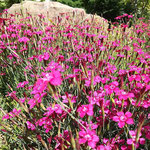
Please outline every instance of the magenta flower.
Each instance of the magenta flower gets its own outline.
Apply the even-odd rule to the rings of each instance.
[[[2,120],[7,119],[5,120],[9,119],[10,119],[10,118],[9,114],[7,114],[3,116],[2,119]]]
[[[44,127],[46,133],[47,133],[51,130],[53,126],[52,125],[52,121],[51,120],[47,118],[47,119],[43,127]]]
[[[60,64],[53,61],[51,61],[47,66],[45,69],[45,71],[49,71],[50,70],[51,71],[58,70],[62,72],[64,71],[64,70],[61,65],[58,65]]]
[[[120,84],[116,81],[113,82],[108,85],[105,85],[104,88],[106,91],[106,93],[110,95],[114,92],[118,90],[118,85]]]
[[[111,146],[107,145],[109,146],[105,145],[99,145],[96,150],[112,150]]]
[[[79,144],[83,144],[87,142],[89,147],[94,148],[96,147],[96,144],[99,140],[99,138],[96,134],[94,130],[93,131],[89,130],[85,131],[83,130],[79,132]]]
[[[32,109],[36,104],[36,100],[34,99],[30,99],[28,102],[29,106],[30,104],[30,109]]]
[[[43,77],[43,81],[47,81],[51,83],[49,84],[56,85],[61,85],[62,81],[61,77],[61,73],[58,71],[55,70],[50,73],[46,73],[44,79]]]
[[[37,80],[31,93],[32,94],[36,94],[39,93],[37,94],[44,92],[42,91],[46,90],[47,86],[47,82],[40,78],[38,79]]]
[[[122,90],[118,90],[114,93],[116,93],[116,95],[118,95],[119,100],[124,100],[122,99],[127,100],[129,97],[130,99],[134,97],[134,94],[132,93],[127,93],[126,91]]]
[[[27,124],[28,129],[35,130],[35,125],[34,125],[30,122],[28,121],[26,122]]]
[[[93,96],[87,96],[87,97],[89,101],[89,103],[93,105],[94,104],[98,104],[96,105],[100,106],[100,101],[102,101],[105,95],[105,93],[101,87],[101,91],[94,91]]]
[[[124,124],[134,124],[134,122],[132,118],[130,117],[132,117],[132,113],[128,112],[127,111],[124,115],[124,112],[119,112],[116,114],[118,115],[113,117],[113,121],[118,122],[118,126],[121,128],[122,128],[126,125]]]
[[[62,114],[62,109],[60,105],[59,104],[55,104],[55,106],[53,107],[48,107],[47,110],[48,110],[44,115],[50,116],[54,111],[56,114]]]
[[[64,130],[62,134],[61,132],[60,134],[55,136],[54,139],[55,141],[56,139],[56,143],[57,143],[55,147],[55,150],[59,150],[62,149],[62,143],[65,147],[65,149],[69,149],[70,146],[67,144],[70,143],[71,139],[70,138],[70,132],[68,130]],[[64,139],[65,139],[65,141],[61,140]]]
[[[142,134],[140,132],[139,137],[140,137],[138,142],[137,144],[136,141],[136,137],[137,131],[130,130],[129,133],[131,137],[132,138],[127,139],[127,144],[130,145],[134,144],[136,147],[137,149],[139,147],[139,143],[143,145],[145,144],[145,139],[143,138],[141,138]]]
[[[20,115],[18,114],[22,111],[19,109],[18,111],[15,107],[12,111],[12,112],[9,113],[11,117],[9,118],[14,117],[18,115]]]
[[[51,130],[53,126],[52,125],[53,122],[52,121],[49,117],[44,117],[40,119],[36,122],[36,126],[43,126],[45,130],[46,134],[47,133]]]
[[[23,88],[26,84],[30,83],[28,81],[24,81],[19,83],[18,82],[17,88],[21,88],[19,87]]]
[[[71,94],[66,94],[68,95],[63,95],[62,97],[63,101],[61,102],[66,103],[68,103],[70,98],[71,102],[71,103],[75,103],[76,101],[76,96],[72,96]]]
[[[42,55],[38,55],[40,56],[38,58],[40,63],[42,60],[48,60],[49,58],[50,57],[48,52],[46,52]]]
[[[150,140],[150,126],[144,126],[145,136],[146,138]]]
[[[94,81],[97,83],[100,83],[101,79],[101,77],[97,75],[97,76],[94,77]]]
[[[128,78],[128,79],[131,83],[133,80],[138,81],[140,82],[141,80],[141,76],[139,75],[133,75]]]
[[[128,18],[133,18],[133,15],[128,15]]]
[[[82,105],[82,106],[78,108],[77,112],[80,112],[80,117],[82,118],[87,114],[89,116],[93,116],[93,105],[89,104],[90,105]]]
[[[18,111],[15,107],[13,110],[2,117],[2,120],[6,119],[6,120],[14,117],[19,115],[21,111],[20,108]]]
[[[19,42],[23,42],[26,43],[30,40],[26,37],[22,37],[18,39]]]

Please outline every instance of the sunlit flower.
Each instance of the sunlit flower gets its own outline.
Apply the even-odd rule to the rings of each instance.
[[[83,118],[87,113],[88,116],[92,116],[93,114],[93,105],[89,104],[90,105],[82,105],[82,106],[78,108],[77,112],[81,113],[80,114],[80,117]]]
[[[88,144],[88,146],[92,147],[90,148],[95,148],[96,146],[96,144],[99,140],[99,138],[96,134],[94,130],[93,131],[89,130],[86,131],[82,130],[83,131],[79,131],[79,143],[82,144],[83,144],[87,142]]]
[[[134,124],[134,122],[132,118],[130,117],[132,117],[132,113],[128,112],[127,111],[124,115],[124,112],[119,112],[116,114],[118,115],[113,117],[113,121],[118,122],[118,126],[121,128],[122,128],[126,125],[124,124]]]

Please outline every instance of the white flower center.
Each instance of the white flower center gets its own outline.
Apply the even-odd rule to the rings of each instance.
[[[86,136],[85,134],[85,138],[88,140],[91,140],[92,139],[90,135],[88,134]]]

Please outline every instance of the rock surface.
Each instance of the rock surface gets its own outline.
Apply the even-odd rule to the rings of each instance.
[[[48,1],[50,2],[43,2],[27,1],[23,1],[23,2],[18,4],[14,4],[8,9],[8,13],[13,14],[17,13],[21,13],[26,14],[26,12],[34,16],[40,15],[41,14],[51,19],[58,16],[63,13],[68,13],[73,14],[74,11],[77,14],[75,15],[81,16],[82,13],[82,16],[85,16],[81,19],[91,19],[92,17],[92,15],[90,14],[86,14],[85,10],[81,8],[75,8],[62,4],[58,2]],[[99,16],[94,17],[97,18],[101,22],[105,24],[106,27],[107,25],[107,21],[103,18]]]
[[[15,12],[20,13],[21,13],[21,9],[23,13],[26,13],[27,12],[33,15],[37,15],[42,14],[46,16],[47,15],[49,15],[50,18],[56,16],[57,16],[61,13],[70,12],[76,11],[85,13],[85,10],[80,8],[73,8],[69,6],[62,4],[58,2],[48,1],[50,2],[42,2],[28,1],[24,1],[21,3],[17,4],[13,4],[8,10],[9,13],[14,14]]]

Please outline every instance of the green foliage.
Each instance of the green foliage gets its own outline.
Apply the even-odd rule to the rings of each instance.
[[[150,13],[150,0],[123,0],[124,3],[126,7],[126,9],[129,5],[131,9],[132,8],[131,10],[133,11],[130,11],[139,17],[146,17],[148,20]]]
[[[125,13],[129,14],[131,13],[136,15],[139,17],[146,17],[148,18],[150,14],[150,0],[53,0],[59,2],[60,2],[67,5],[74,7],[80,7],[85,8],[85,9],[87,13],[96,14],[102,16],[107,19],[113,21],[114,21],[114,18]]]
[[[4,9],[9,8],[12,4],[17,3],[19,3],[23,0],[0,0],[0,10],[2,11]]]
[[[6,5],[5,1],[3,1],[1,0],[0,3],[0,13],[6,6]]]
[[[72,7],[83,7],[83,1],[81,0],[52,0],[55,1],[68,5]]]
[[[116,17],[124,13],[125,13],[129,12],[128,13],[132,12],[133,9],[129,2],[128,3],[127,1],[125,6],[125,2],[121,0],[53,0],[55,1],[62,2],[60,3],[66,4],[73,7],[80,7],[85,8],[86,12],[89,13],[93,14],[97,13],[95,14],[102,16],[107,19],[109,20],[113,20]]]
[[[109,20],[112,20],[117,16],[121,14],[120,12],[122,11],[121,2],[120,0],[83,0],[84,2],[84,6],[86,9],[88,13],[92,13],[93,14],[95,13],[99,15],[104,17],[105,18]]]

